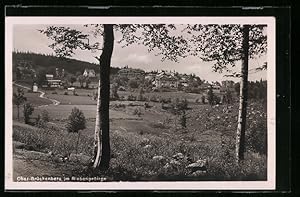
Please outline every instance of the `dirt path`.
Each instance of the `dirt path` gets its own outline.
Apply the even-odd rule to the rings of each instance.
[[[39,97],[45,99],[49,100],[51,101],[53,105],[59,105],[60,103],[60,102],[54,99],[52,99],[45,97],[45,92],[41,91],[37,91],[40,93]],[[17,85],[14,81],[13,84],[19,87],[26,89],[31,90],[31,88],[18,84]],[[38,106],[40,107],[49,106],[47,105],[40,105],[42,106]]]

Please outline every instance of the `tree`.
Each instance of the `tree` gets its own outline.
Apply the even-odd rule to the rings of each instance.
[[[73,108],[71,113],[68,118],[68,122],[66,126],[68,132],[71,133],[76,133],[78,134],[76,146],[76,155],[78,152],[78,147],[80,135],[80,132],[78,131],[85,129],[86,127],[86,120],[84,115],[82,111],[75,107],[76,108]]]
[[[77,78],[77,80],[80,84],[80,87],[83,88],[83,84],[85,80],[85,77],[83,75],[79,75]]]
[[[207,94],[208,96],[208,101],[211,106],[214,104],[214,98],[215,96],[213,92],[212,86],[210,86],[210,87]]]
[[[45,85],[46,79],[47,70],[45,69],[40,69],[37,74],[36,81],[36,83],[40,86],[42,86],[44,83]]]
[[[112,95],[110,95],[111,99],[115,100],[119,99],[118,90],[118,84],[117,83],[113,83],[112,86],[110,94]]]
[[[24,96],[24,92],[23,89],[19,88],[17,89],[17,93],[13,93],[13,101],[14,103],[17,107],[17,117],[19,121],[19,114],[20,106],[28,99]]]
[[[24,116],[24,120],[25,124],[28,124],[30,119],[30,117],[32,114],[34,110],[34,107],[29,103],[25,103],[24,106],[24,111],[23,109]]]
[[[86,77],[85,80],[86,85],[85,88],[89,88],[89,84],[91,83],[91,79],[88,77]]]
[[[193,55],[200,57],[203,61],[212,61],[216,63],[213,66],[214,71],[222,72],[224,70],[231,72],[228,66],[234,67],[238,61],[241,61],[241,74],[232,73],[235,75],[241,77],[240,86],[240,100],[238,120],[238,125],[236,135],[236,162],[238,163],[244,159],[245,145],[246,114],[248,94],[248,62],[249,58],[254,58],[262,54],[266,53],[267,37],[265,34],[265,25],[213,25],[190,25],[186,28],[192,36],[191,42],[195,48],[191,49]]]
[[[128,82],[128,87],[135,89],[138,88],[138,83],[136,79],[130,79]]]
[[[104,25],[96,24],[92,25],[84,25],[94,27],[93,35],[85,34],[80,31],[66,27],[49,26],[45,29],[39,31],[54,41],[54,42],[48,46],[53,49],[57,56],[62,57],[69,57],[73,55],[75,49],[88,50],[95,52],[102,50],[101,56],[94,57],[99,61],[100,77],[98,91],[96,120],[95,125],[95,157],[93,167],[105,170],[109,167],[110,155],[109,126],[109,92],[110,86],[109,82],[110,66],[114,43],[114,36],[113,27],[122,34],[122,39],[117,43],[123,43],[127,46],[134,43],[143,45],[149,48],[149,52],[159,48],[160,53],[163,57],[162,60],[168,59],[176,62],[178,57],[184,57],[184,52],[188,47],[186,41],[182,39],[182,36],[171,36],[168,32],[173,29],[176,29],[174,25],[154,24],[145,25],[135,24],[130,25],[126,24],[119,25],[105,24]],[[103,38],[103,47],[100,47],[100,42],[90,43],[89,36],[100,36]],[[140,33],[136,31],[140,29]]]
[[[69,77],[69,81],[73,87],[73,83],[76,82],[76,77],[72,75],[70,76]]]

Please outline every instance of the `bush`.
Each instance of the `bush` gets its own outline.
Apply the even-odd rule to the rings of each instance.
[[[41,115],[41,120],[46,121],[44,122],[49,122],[50,118],[49,117],[49,112],[46,110],[44,110],[42,111],[40,117]]]
[[[64,95],[68,95],[68,92],[64,92]]]
[[[133,79],[130,79],[128,82],[128,86],[131,88],[136,89],[134,88],[138,88],[139,85],[137,80]]]
[[[34,107],[31,105],[33,104],[27,103],[25,104],[24,105],[24,111],[23,109],[24,116],[24,120],[25,124],[28,124],[30,119],[30,117],[32,114],[34,110]]]
[[[267,127],[266,122],[262,121],[260,122],[253,122],[250,124],[250,128],[246,131],[246,145],[247,149],[252,150],[250,151],[256,152],[262,154],[267,154]]]
[[[157,95],[152,95],[149,100],[153,102],[158,102],[158,100],[156,96]]]
[[[133,112],[133,115],[136,115],[140,117],[142,114],[141,109],[139,108],[135,108]]]
[[[57,91],[53,91],[52,94],[58,94]]]
[[[71,114],[69,115],[68,120],[67,127],[66,127],[68,132],[71,133],[77,133],[78,135],[77,141],[76,144],[76,155],[78,151],[78,147],[80,135],[79,131],[85,129],[86,127],[86,120],[84,115],[82,111],[75,107],[74,109],[73,107]]]
[[[136,101],[136,96],[135,96],[131,94],[129,96],[128,94],[127,100],[130,101]]]
[[[75,107],[76,108],[73,108],[71,113],[68,118],[68,122],[66,127],[68,131],[69,132],[78,133],[79,130],[82,130],[86,128],[86,120],[84,115],[82,111]]]

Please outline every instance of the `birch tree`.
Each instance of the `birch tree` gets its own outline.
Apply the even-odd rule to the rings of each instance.
[[[160,52],[156,55],[161,55],[162,60],[168,59],[174,61],[178,61],[178,57],[183,57],[187,49],[187,41],[183,40],[181,36],[170,36],[168,31],[176,29],[174,25],[154,24],[145,25],[133,24],[116,25],[108,24],[92,24],[90,25],[85,25],[85,27],[89,26],[93,28],[92,34],[86,34],[81,31],[67,27],[49,26],[46,28],[38,31],[44,34],[54,42],[48,46],[53,49],[57,56],[62,57],[70,57],[74,55],[76,50],[89,50],[93,52],[102,51],[101,55],[95,56],[99,63],[100,77],[98,90],[97,107],[95,128],[94,161],[93,167],[104,170],[108,169],[110,160],[110,147],[109,124],[109,102],[110,84],[109,79],[111,59],[114,45],[114,30],[121,32],[121,38],[117,43],[121,44],[125,47],[131,44],[141,44],[147,47],[149,52],[158,49]],[[100,42],[96,42],[92,43],[90,37],[92,36],[96,37],[98,36],[102,37],[102,48]]]
[[[189,25],[185,30],[192,35],[191,41],[192,49],[190,50],[191,54],[198,57],[204,61],[213,62],[213,70],[220,73],[224,71],[231,72],[231,76],[235,76],[240,77],[240,93],[239,108],[238,121],[236,135],[236,142],[235,146],[236,148],[235,155],[237,164],[244,159],[245,145],[246,115],[247,111],[248,89],[248,72],[249,58],[255,58],[267,53],[267,37],[265,33],[266,25],[215,25],[211,25]],[[237,62],[241,62],[241,73],[234,72],[230,69],[236,66]]]

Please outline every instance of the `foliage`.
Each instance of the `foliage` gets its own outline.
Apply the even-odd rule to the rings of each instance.
[[[42,110],[41,115],[41,119],[46,122],[49,122],[50,118],[49,116],[49,112],[46,110]]]
[[[138,81],[134,79],[130,79],[128,82],[128,87],[133,88],[133,89],[138,88],[139,84],[138,86]]]
[[[84,115],[82,111],[75,107],[76,108],[73,108],[71,113],[68,118],[68,122],[66,126],[68,132],[78,133],[79,130],[82,130],[86,128],[86,120]]]
[[[32,104],[28,103],[25,103],[24,106],[23,114],[24,116],[24,120],[25,124],[28,124],[30,119],[30,117],[32,114],[34,110],[34,106],[33,108]]]
[[[117,83],[113,83],[111,88],[110,91],[111,95],[110,93],[110,97],[112,100],[116,100],[119,99],[118,91],[118,87],[119,88]]]
[[[26,98],[24,95],[24,93],[23,89],[19,88],[17,89],[17,93],[14,92],[13,95],[13,103],[18,106],[22,105],[27,99]]]
[[[129,96],[128,94],[127,100],[130,101],[135,101],[136,100],[136,96],[135,96],[131,94]]]
[[[207,94],[208,96],[208,101],[210,105],[213,105],[214,101],[214,95],[213,90],[211,85],[210,87]]]
[[[19,111],[20,105],[21,105],[28,99],[24,96],[24,92],[23,89],[19,88],[17,89],[17,93],[14,92],[13,95],[13,102],[17,107],[18,113],[17,117],[19,121]]]
[[[200,58],[204,61],[211,61],[215,62],[213,67],[214,71],[222,72],[223,70],[230,71],[228,65],[234,67],[237,61],[242,59],[242,50],[242,25],[233,24],[225,25],[217,25],[213,24],[205,25],[197,24],[195,25],[188,25],[186,31],[192,36],[191,40],[191,54]],[[266,25],[250,25],[249,42],[249,54],[250,58],[256,57],[266,53],[267,47],[267,37],[265,33]]]
[[[86,84],[85,88],[89,88],[89,84],[91,83],[91,79],[88,77],[86,77],[85,80],[85,84]]]
[[[54,56],[55,55],[38,54],[31,52],[13,52],[13,68],[17,67],[17,63],[20,61],[28,61],[32,62],[32,66],[35,71],[37,72],[37,78],[42,77],[37,81],[39,85],[46,79],[45,74],[49,73],[53,73],[55,72],[55,68],[64,69],[66,73],[67,72],[75,75],[77,71],[78,72],[82,73],[85,68],[97,70],[98,66],[97,64],[87,62],[74,59],[65,58]]]
[[[80,84],[80,87],[83,88],[83,84],[85,80],[85,77],[83,75],[79,75],[77,78],[77,80]]]

